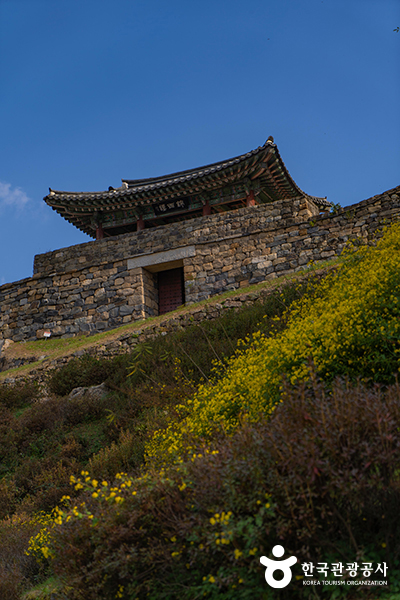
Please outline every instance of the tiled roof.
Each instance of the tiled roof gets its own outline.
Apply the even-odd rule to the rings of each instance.
[[[331,206],[326,199],[307,195],[299,188],[291,177],[282,160],[276,145],[269,137],[265,144],[245,154],[226,160],[195,168],[163,176],[135,180],[123,179],[121,187],[95,192],[69,192],[50,189],[48,195],[44,198],[45,202],[70,222],[91,235],[83,221],[98,213],[105,214],[120,210],[131,210],[175,198],[192,196],[245,182],[250,186],[257,184],[265,193],[265,201],[272,201],[285,198],[307,197],[320,207]]]
[[[228,168],[246,160],[255,155],[269,146],[275,146],[273,142],[267,141],[263,146],[251,151],[247,153],[231,159],[210,164],[205,166],[187,170],[163,176],[137,180],[121,180],[128,185],[129,189],[134,189],[138,191],[156,189],[164,186],[177,184],[206,176]]]

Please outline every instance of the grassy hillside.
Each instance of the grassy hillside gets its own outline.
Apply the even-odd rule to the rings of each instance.
[[[94,358],[88,355],[73,359],[63,368],[49,372],[47,384],[51,396],[42,402],[40,388],[32,383],[0,387],[0,518],[4,519],[0,548],[0,597],[20,598],[20,589],[30,585],[32,578],[42,578],[40,567],[23,553],[32,534],[40,529],[41,513],[48,513],[66,493],[73,496],[79,493],[70,486],[70,475],[77,475],[84,469],[89,469],[93,477],[113,479],[120,470],[135,472],[143,466],[145,440],[151,439],[152,433],[165,423],[169,411],[173,413],[175,405],[191,396],[199,383],[209,378],[215,359],[225,360],[234,353],[238,339],[258,329],[260,322],[267,333],[272,326],[272,319],[284,313],[288,305],[314,283],[313,278],[299,286],[289,282],[262,301],[236,312],[232,309],[218,320],[204,322],[172,335],[162,336],[137,346],[133,353],[116,357],[110,360]],[[77,386],[91,386],[106,382],[108,393],[101,398],[68,396]],[[99,342],[95,336],[88,340],[67,341],[67,352]],[[51,341],[45,352],[54,355],[63,351],[56,339]],[[35,349],[33,345],[24,344],[22,350],[12,347],[13,352],[43,353],[43,348]],[[14,556],[10,570],[8,556]],[[107,337],[115,337],[118,332],[110,332]],[[17,371],[26,372],[28,366]]]
[[[53,395],[46,403],[35,402],[39,392],[32,385],[0,390],[0,451],[1,455],[0,508],[0,596],[9,599],[166,599],[227,598],[400,598],[399,555],[400,390],[396,382],[399,369],[400,228],[394,225],[374,247],[349,251],[340,269],[320,282],[290,283],[258,304],[137,346],[134,353],[106,361],[83,356],[52,375],[48,383]],[[305,587],[300,562],[387,563],[390,586],[385,588]],[[279,543],[299,559],[289,588],[276,592],[266,584],[259,558]],[[95,385],[105,381],[109,392],[100,398],[67,396],[78,385]]]

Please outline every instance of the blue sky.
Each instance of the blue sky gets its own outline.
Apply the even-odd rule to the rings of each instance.
[[[289,172],[302,190],[345,206],[380,193],[400,184],[400,34],[393,31],[400,23],[400,2],[393,0],[163,0],[0,0],[0,284],[31,276],[34,255],[90,240],[42,202],[49,188],[71,191],[97,191],[120,185],[121,178],[131,179],[165,174],[237,156],[261,145],[272,134]]]

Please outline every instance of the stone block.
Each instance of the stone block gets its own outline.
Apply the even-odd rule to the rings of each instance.
[[[130,315],[134,312],[134,308],[135,307],[131,306],[124,305],[119,308],[119,314],[124,317],[128,315]]]
[[[264,269],[271,266],[273,264],[271,260],[266,260],[268,261],[261,261],[257,264],[257,268],[260,269]],[[281,259],[277,259],[275,260],[279,260]],[[276,264],[275,261],[274,264]]]

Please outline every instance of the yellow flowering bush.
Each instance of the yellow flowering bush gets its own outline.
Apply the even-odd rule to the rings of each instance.
[[[29,540],[28,548],[25,553],[29,556],[33,556],[38,562],[42,562],[47,559],[51,558],[51,553],[50,546],[52,534],[52,530],[56,521],[56,512],[46,513],[42,511],[32,516],[29,521],[40,526],[38,533]]]
[[[378,382],[389,382],[399,368],[400,334],[400,225],[396,224],[387,230],[375,247],[363,246],[355,250],[350,248],[343,256],[343,264],[338,271],[322,280],[314,294],[309,294],[291,305],[286,328],[269,337],[259,333],[254,334],[245,347],[228,361],[224,377],[218,381],[200,386],[194,397],[178,408],[180,420],[174,420],[165,429],[157,431],[147,446],[147,457],[162,462],[176,459],[192,443],[209,442],[217,425],[229,434],[235,431],[243,418],[254,422],[261,415],[270,415],[279,401],[283,376],[292,384],[309,379],[311,362],[315,365],[316,372],[328,381],[339,375],[372,380]]]
[[[257,556],[265,536],[265,527],[274,516],[274,503],[265,488],[265,469],[267,465],[262,452],[257,447],[243,460],[243,443],[227,450],[200,453],[186,462],[181,461],[169,468],[147,473],[136,478],[120,472],[113,483],[94,479],[84,470],[79,477],[71,476],[71,486],[82,494],[81,499],[65,498],[67,507],[55,509],[47,529],[31,541],[31,546],[39,557],[46,555],[55,574],[68,585],[68,600],[107,598],[147,598],[150,589],[154,597],[175,597],[177,581],[182,581],[190,596],[198,592],[211,598],[222,586],[233,591],[258,578]]]
[[[58,579],[68,586],[67,600],[81,600],[149,598],[190,600],[203,597],[213,600],[233,597],[242,600],[265,597],[265,582],[259,557],[269,554],[276,543],[283,541],[286,552],[298,558],[291,589],[294,597],[307,598],[307,591],[302,584],[300,563],[322,555],[330,562],[337,560],[337,553],[330,559],[333,540],[345,557],[356,554],[360,560],[390,561],[390,574],[396,578],[395,567],[400,555],[400,522],[398,518],[400,457],[399,408],[399,385],[390,386],[385,391],[375,388],[345,386],[333,381],[331,391],[313,376],[313,380],[294,387],[284,384],[283,398],[270,419],[244,423],[233,435],[222,435],[214,441],[214,449],[194,452],[173,464],[137,477],[120,472],[113,483],[92,478],[86,470],[71,479],[72,487],[83,494],[79,500],[69,499],[69,508],[57,511],[51,526],[50,565]],[[387,559],[385,544],[390,553]]]
[[[27,580],[37,578],[39,573],[45,568],[45,562],[38,564],[34,558],[26,554],[26,549],[30,539],[35,536],[42,529],[45,516],[42,514],[31,515],[22,511],[18,513],[0,520],[0,598],[6,600],[16,599],[21,597],[21,591]]]

